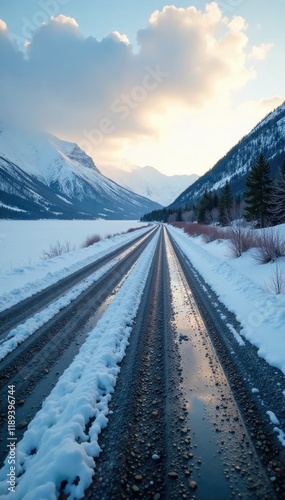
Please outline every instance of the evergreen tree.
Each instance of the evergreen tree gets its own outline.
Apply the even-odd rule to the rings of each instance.
[[[197,211],[197,220],[199,224],[206,224],[207,220],[207,214],[208,212],[211,208],[212,199],[211,195],[208,191],[206,188],[200,200]]]
[[[223,188],[220,196],[219,203],[218,207],[219,211],[218,219],[221,226],[225,226],[228,225],[231,219],[231,212],[233,205],[233,197],[229,181],[226,181],[226,183]]]
[[[244,214],[247,221],[256,221],[257,225],[262,228],[268,225],[271,216],[272,196],[272,181],[270,177],[270,167],[264,155],[261,152],[256,162],[251,169],[246,179],[246,189],[244,195],[244,199],[246,203],[245,212]]]
[[[285,223],[285,160],[284,160],[279,172],[274,181],[273,188],[272,198],[273,202],[272,210],[273,216],[273,223],[278,224]]]
[[[183,220],[182,217],[182,209],[180,206],[177,213],[176,220],[177,222],[181,222]]]

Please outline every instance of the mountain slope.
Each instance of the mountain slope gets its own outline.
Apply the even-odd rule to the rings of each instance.
[[[221,159],[216,163],[214,167],[203,175],[193,184],[184,191],[170,206],[175,207],[195,203],[206,189],[211,190],[218,190],[223,187],[227,180],[231,183],[232,191],[236,194],[242,194],[244,190],[246,176],[258,157],[259,153],[263,152],[270,164],[272,174],[275,174],[285,157],[285,103],[284,103],[262,120],[249,134],[244,137]]]
[[[69,218],[139,219],[144,212],[160,207],[159,205],[124,188],[103,176],[97,168],[91,158],[87,155],[74,143],[63,141],[49,134],[25,132],[0,126],[0,193],[1,199],[0,208],[1,218]]]
[[[168,205],[188,186],[194,182],[199,177],[195,174],[189,175],[178,175],[168,176],[149,166],[139,167],[130,163],[125,161],[119,169],[107,166],[100,167],[103,174],[123,186],[164,206]]]

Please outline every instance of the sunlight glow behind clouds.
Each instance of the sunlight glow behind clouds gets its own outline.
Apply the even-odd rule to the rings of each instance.
[[[7,31],[7,27],[6,23],[2,20],[0,18],[0,31],[4,31],[3,32]]]
[[[194,158],[186,152],[181,153],[181,148],[197,150],[203,146],[203,121],[198,118],[197,111],[204,111],[200,116],[207,121],[207,108],[213,112],[209,121],[213,126],[221,108],[219,103],[229,104],[233,94],[255,78],[254,60],[263,60],[273,45],[267,42],[250,48],[245,20],[241,16],[224,17],[216,2],[206,5],[205,12],[200,11],[194,7],[182,8],[167,6],[151,15],[148,26],[138,32],[139,51],[135,53],[126,35],[115,31],[100,41],[92,37],[84,38],[75,19],[61,14],[51,18],[50,22],[41,26],[26,47],[25,57],[10,41],[5,23],[0,21],[1,38],[0,57],[2,72],[0,84],[0,105],[4,118],[19,119],[31,122],[63,137],[75,140],[93,156],[96,162],[113,162],[129,151],[158,151],[154,156],[158,158],[163,144],[165,151],[162,162],[167,162],[167,143],[172,155],[180,156],[182,165]],[[196,130],[191,132],[193,113],[196,117]],[[175,122],[179,137],[171,130]],[[183,121],[176,120],[182,110]],[[197,126],[201,127],[199,138]],[[200,164],[205,165],[206,159]],[[198,157],[195,153],[195,163]]]
[[[56,22],[62,24],[69,24],[73,26],[78,27],[78,24],[74,18],[68,17],[64,15],[61,14],[57,16],[51,16],[51,20],[54,22]]]

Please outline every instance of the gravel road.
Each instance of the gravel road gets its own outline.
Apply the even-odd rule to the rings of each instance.
[[[281,428],[285,428],[285,410],[279,386],[285,382],[283,374],[258,357],[256,348],[246,341],[244,347],[238,344],[228,325],[239,333],[241,327],[233,314],[229,312],[195,269],[163,226],[148,233],[0,315],[3,339],[9,330],[44,308],[104,265],[119,257],[115,265],[0,362],[0,424],[5,421],[7,383],[17,386],[17,436],[19,441],[28,424],[84,342],[88,334],[106,310],[142,253],[158,229],[160,235],[145,288],[109,407],[108,425],[100,436],[101,455],[97,458],[93,480],[84,497],[89,500],[143,499],[164,500],[180,499],[215,500],[242,499],[274,500],[285,498],[285,460],[284,451],[269,420],[266,410],[278,413]],[[67,499],[63,484],[59,500]],[[0,440],[4,440],[5,430],[3,425]],[[258,385],[260,394],[251,390]]]
[[[19,322],[42,310],[43,306],[51,303],[69,289],[90,275],[115,258],[120,257],[119,262],[84,292],[28,338],[0,362],[0,442],[5,440],[6,429],[3,425],[6,421],[6,415],[7,383],[17,386],[17,419],[18,423],[17,438],[21,438],[29,422],[40,408],[45,397],[56,383],[59,377],[75,356],[88,334],[90,323],[97,321],[116,293],[116,289],[135,263],[154,234],[154,230],[146,235],[141,236],[112,253],[77,272],[56,284],[55,291],[52,286],[33,296],[25,302],[25,308],[22,302],[13,308],[13,314],[6,312],[2,316],[2,323],[3,331],[9,331],[7,325],[11,328],[11,321],[15,327]],[[1,463],[5,458],[5,450],[2,446],[0,453]],[[4,315],[8,323],[3,319]]]
[[[228,499],[232,498],[253,499],[268,499],[283,498],[285,489],[283,456],[281,447],[266,420],[251,392],[248,380],[254,370],[252,346],[239,367],[237,345],[232,334],[230,338],[225,319],[221,321],[220,308],[237,329],[236,319],[221,305],[213,308],[213,299],[217,305],[218,300],[208,286],[209,294],[205,292],[205,285],[164,229],[162,233],[145,292],[111,403],[111,412],[107,429],[102,433],[100,445],[103,451],[97,461],[93,483],[86,494],[86,498],[107,500],[124,498],[163,499]],[[277,371],[262,363],[261,372],[268,369],[271,375]],[[258,357],[256,366],[262,361]]]

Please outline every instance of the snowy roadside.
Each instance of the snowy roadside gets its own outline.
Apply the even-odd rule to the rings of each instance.
[[[91,285],[97,281],[120,261],[120,257],[117,257],[94,273],[78,285],[75,286],[57,300],[41,311],[37,313],[32,317],[9,332],[9,333],[5,339],[1,340],[0,345],[0,361],[6,357],[11,352],[20,344],[34,333],[58,313],[62,309],[73,301],[84,291],[88,289]]]
[[[95,244],[89,247],[67,253],[60,256],[43,261],[35,265],[16,268],[0,275],[0,312],[9,308],[71,274],[117,249],[127,243],[132,241],[140,235],[147,233],[150,229],[149,227],[140,229],[134,232],[115,236],[109,239],[102,240]]]
[[[65,492],[70,494],[70,498],[83,498],[85,490],[91,482],[95,464],[93,459],[99,455],[98,435],[107,424],[108,405],[120,369],[118,365],[123,359],[132,327],[132,322],[139,307],[159,236],[158,232],[143,252],[129,276],[97,325],[91,332],[72,363],[60,378],[52,391],[43,404],[42,408],[31,422],[23,438],[17,446],[18,462],[17,475],[21,475],[15,491],[7,495],[7,474],[9,467],[7,461],[0,474],[0,493],[6,497],[24,500],[36,500],[40,498],[57,499],[62,482],[67,481]]]
[[[244,255],[238,259],[230,258],[227,241],[205,244],[201,238],[190,237],[180,229],[167,226],[170,233],[184,254],[228,309],[235,314],[242,327],[239,335],[231,325],[227,323],[228,328],[240,349],[244,349],[245,343],[242,338],[243,337],[258,348],[258,355],[270,365],[278,368],[285,374],[285,293],[278,295],[273,295],[260,285],[269,275],[268,268],[271,264],[261,266],[254,263],[252,257]],[[285,447],[285,434],[284,429],[280,428],[280,423],[277,417],[272,411],[265,407],[266,414],[270,421],[280,443]],[[285,379],[283,384],[277,382],[281,393],[285,398]],[[252,389],[253,393],[259,393],[261,388],[257,385]],[[258,266],[259,273],[255,272]],[[221,319],[226,320],[222,314]],[[218,306],[214,302],[213,307]]]
[[[243,256],[237,259],[230,259],[227,255],[229,254],[226,242],[222,243],[214,242],[210,244],[202,243],[201,239],[190,237],[181,230],[168,225],[167,228],[181,249],[205,280],[213,289],[227,308],[235,314],[242,327],[240,334],[257,347],[259,356],[263,358],[271,365],[278,368],[285,374],[285,293],[278,295],[273,295],[261,286],[268,279],[269,271],[271,264],[263,265],[258,265]]]

